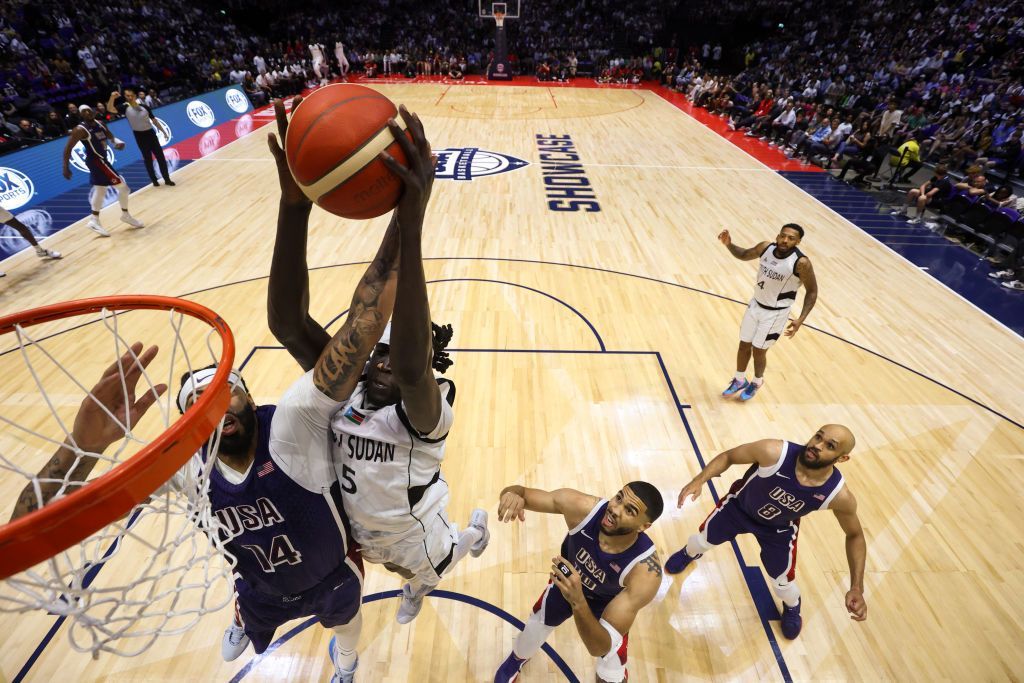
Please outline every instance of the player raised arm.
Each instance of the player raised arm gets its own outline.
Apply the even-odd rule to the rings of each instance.
[[[299,187],[291,174],[281,145],[285,139],[288,123],[283,102],[277,98],[273,103],[280,143],[273,133],[267,134],[268,145],[276,163],[281,191],[277,229],[268,286],[267,312],[269,328],[276,338],[305,371],[312,369],[331,338],[324,328],[309,316],[309,281],[306,254],[309,217],[312,203]],[[292,105],[293,111],[303,99],[299,96],[294,99]]]
[[[511,485],[503,489],[499,497],[498,515],[500,521],[505,522],[525,519],[525,511],[564,515],[569,528],[577,526],[593,508],[600,499],[573,489],[564,488],[551,491],[529,488],[519,485]]]
[[[390,365],[393,377],[400,390],[404,408],[412,427],[422,434],[428,434],[437,427],[441,414],[441,392],[433,374],[432,328],[422,260],[421,242],[423,222],[435,175],[435,161],[418,116],[409,112],[403,105],[400,112],[412,136],[411,142],[394,120],[389,121],[389,127],[402,148],[409,168],[400,165],[384,151],[380,158],[405,184],[397,210],[401,249],[397,288],[391,332]]]
[[[757,259],[771,243],[767,241],[760,242],[756,246],[749,248],[742,248],[732,243],[730,234],[728,230],[723,230],[718,236],[719,241],[726,246],[729,251],[735,258],[745,261]]]
[[[10,521],[32,512],[46,504],[64,488],[64,493],[68,493],[82,485],[96,464],[97,458],[87,453],[101,453],[113,443],[125,437],[125,425],[135,425],[168,387],[160,383],[136,399],[136,386],[143,371],[157,355],[158,347],[152,346],[143,352],[143,343],[137,342],[118,360],[108,367],[82,403],[75,418],[71,434],[36,475],[39,486],[38,496],[32,482],[28,483],[19,495]],[[124,376],[124,389],[121,380],[122,371]]]
[[[830,507],[846,535],[845,547],[850,571],[850,588],[845,597],[846,607],[854,620],[863,621],[867,618],[867,608],[864,596],[864,578],[866,558],[866,539],[857,512],[857,502],[849,488],[844,487],[832,502]]]
[[[635,566],[626,577],[623,590],[611,600],[600,619],[595,616],[585,599],[579,573],[569,561],[559,556],[552,559],[553,564],[551,574],[552,581],[571,606],[575,625],[589,653],[595,657],[604,657],[619,649],[640,610],[654,599],[661,584],[663,571],[659,557],[654,553]]]
[[[765,439],[732,448],[719,454],[706,465],[699,474],[692,479],[680,492],[677,503],[678,508],[682,506],[688,497],[694,500],[701,494],[705,484],[713,478],[720,475],[733,465],[742,464],[756,464],[760,467],[769,467],[777,462],[782,452],[783,442],[779,440]]]
[[[805,255],[796,262],[795,273],[800,279],[805,288],[805,292],[801,314],[797,319],[789,322],[785,335],[791,337],[795,335],[815,305],[818,294],[818,288],[813,268],[809,259]]]

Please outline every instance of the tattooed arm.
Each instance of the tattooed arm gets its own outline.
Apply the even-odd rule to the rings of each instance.
[[[344,324],[326,346],[315,365],[313,377],[314,384],[320,392],[336,401],[345,401],[355,388],[374,347],[380,338],[391,315],[394,304],[399,264],[399,232],[396,220],[392,220],[375,257],[368,267],[357,286]]]
[[[39,486],[38,496],[31,481],[27,484],[18,497],[11,519],[12,521],[39,508],[59,493],[65,482],[80,482],[65,486],[64,495],[80,487],[96,464],[97,458],[89,453],[100,454],[113,443],[124,438],[124,424],[135,424],[166,390],[167,385],[159,384],[136,399],[135,389],[143,369],[151,363],[159,350],[155,345],[143,351],[142,343],[136,343],[121,358],[106,369],[101,378],[83,401],[75,418],[71,434],[36,475]],[[122,388],[121,369],[123,367],[124,383]],[[138,357],[137,364],[132,357]]]

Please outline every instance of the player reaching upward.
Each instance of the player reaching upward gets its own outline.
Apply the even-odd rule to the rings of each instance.
[[[515,485],[507,487],[501,492],[498,511],[499,521],[524,521],[526,510],[562,515],[569,529],[561,547],[559,556],[552,559],[551,579],[535,606],[511,652],[495,674],[494,683],[510,683],[516,680],[524,663],[538,652],[555,627],[572,617],[578,632],[589,652],[595,657],[598,682],[618,683],[628,678],[626,666],[629,631],[640,609],[652,601],[661,585],[662,568],[653,543],[644,532],[663,512],[663,500],[657,489],[647,482],[635,481],[627,484],[609,501],[570,489],[546,491]]]
[[[85,153],[85,162],[90,174],[91,191],[90,198],[92,213],[87,226],[102,237],[109,237],[110,233],[104,229],[99,220],[99,213],[104,204],[106,188],[112,186],[116,188],[122,212],[121,220],[134,228],[143,228],[144,224],[129,214],[128,203],[129,189],[123,177],[118,174],[108,162],[106,156],[106,146],[110,141],[117,150],[124,149],[125,143],[115,137],[104,123],[96,119],[94,110],[90,106],[82,104],[79,108],[82,122],[73,129],[63,152],[62,174],[66,179],[71,180],[70,162],[72,151],[76,144],[82,142]]]
[[[846,535],[846,551],[851,577],[845,603],[854,620],[864,621],[867,611],[863,590],[866,550],[865,537],[858,517],[856,500],[835,465],[848,460],[856,441],[849,429],[841,425],[824,425],[804,446],[781,440],[763,440],[742,445],[719,454],[679,493],[678,502],[680,508],[687,498],[697,499],[707,482],[735,464],[750,465],[743,477],[734,484],[683,549],[673,554],[665,564],[667,573],[678,574],[712,547],[729,541],[742,533],[752,533],[758,541],[762,565],[771,578],[774,591],[783,602],[782,634],[792,640],[799,635],[802,625],[800,593],[795,582],[796,555],[800,518],[814,511],[831,509]]]
[[[751,399],[763,384],[767,352],[786,327],[790,309],[795,302],[796,293],[802,283],[806,289],[801,315],[790,323],[784,334],[790,337],[796,334],[815,304],[818,292],[814,272],[809,259],[798,247],[805,231],[799,224],[789,223],[782,226],[774,243],[765,241],[747,250],[733,244],[728,230],[722,231],[718,237],[734,257],[744,261],[759,259],[759,269],[756,278],[756,287],[741,324],[739,348],[737,354],[736,375],[721,395],[729,397],[741,391],[740,398],[744,401]],[[754,378],[750,382],[746,378],[746,370],[752,354],[754,361]]]

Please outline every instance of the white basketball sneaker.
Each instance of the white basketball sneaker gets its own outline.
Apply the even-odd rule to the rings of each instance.
[[[237,659],[248,646],[250,642],[250,638],[246,635],[243,627],[239,625],[232,619],[231,623],[224,633],[222,641],[222,657],[225,662],[229,662]]]
[[[407,624],[416,618],[422,607],[423,600],[425,596],[421,595],[417,597],[413,597],[410,584],[406,583],[402,588],[403,595],[396,615],[396,619],[399,624]]]
[[[56,260],[62,258],[62,254],[59,252],[45,248],[40,245],[35,247],[35,252],[38,257],[42,259],[49,259]]]
[[[97,217],[91,216],[87,224],[87,227],[98,234],[101,237],[109,237],[110,233],[103,228]]]
[[[330,683],[353,683],[355,671],[358,667],[358,655],[350,670],[340,667],[335,657],[336,651],[336,638],[332,637],[329,643],[329,654],[335,670],[332,676]]]
[[[121,217],[121,221],[127,224],[133,228],[141,228],[145,227],[145,224],[132,216],[126,211],[122,211]]]
[[[485,550],[490,540],[490,534],[487,525],[487,512],[482,509],[474,509],[471,514],[470,521],[470,526],[481,530],[483,535],[480,540],[473,544],[470,550],[471,557],[478,558]]]

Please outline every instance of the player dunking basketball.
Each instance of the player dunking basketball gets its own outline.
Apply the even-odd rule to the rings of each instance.
[[[353,330],[349,337],[325,342],[326,332],[309,316],[305,248],[311,204],[291,177],[284,154],[275,140],[270,141],[282,186],[287,187],[282,200],[269,289],[271,330],[303,367],[315,366],[314,377],[321,392],[342,404],[331,423],[334,461],[353,535],[360,543],[364,560],[381,564],[407,578],[397,616],[399,623],[408,623],[419,613],[423,599],[465,555],[480,556],[489,541],[486,511],[474,509],[468,527],[460,532],[447,519],[448,484],[439,471],[452,421],[456,385],[433,374],[452,364],[443,350],[451,331],[431,324],[421,252],[422,226],[433,183],[435,162],[419,119],[402,107],[401,112],[414,139],[410,141],[393,120],[388,124],[411,164],[406,169],[384,154],[381,159],[404,181],[404,191],[389,228],[401,237],[396,278],[352,301],[352,312],[374,304],[382,315]],[[282,139],[287,127],[282,103],[274,102]],[[393,300],[393,320],[385,331],[385,322]]]
[[[578,632],[588,650],[596,659],[597,681],[618,683],[627,679],[627,648],[629,631],[639,611],[653,600],[661,584],[662,568],[653,543],[644,532],[663,512],[663,500],[657,489],[647,482],[635,481],[625,485],[610,501],[569,489],[546,491],[515,485],[507,487],[501,492],[498,513],[500,521],[524,521],[526,510],[562,515],[569,529],[561,547],[559,556],[552,559],[551,580],[534,607],[512,650],[495,674],[494,683],[511,683],[516,680],[524,663],[538,652],[555,627],[572,617]]]
[[[740,398],[744,401],[751,399],[762,386],[766,364],[767,351],[778,339],[786,326],[790,309],[795,302],[796,293],[802,283],[806,289],[801,315],[784,332],[791,338],[799,329],[814,306],[817,298],[817,285],[810,259],[797,248],[804,235],[804,230],[799,224],[789,223],[782,227],[774,243],[765,241],[747,250],[733,244],[728,230],[722,231],[718,237],[734,257],[744,261],[759,259],[759,268],[756,278],[756,287],[741,324],[735,377],[721,395],[728,397],[740,392]],[[746,378],[746,371],[752,354],[754,361],[754,378],[750,382]]]
[[[121,220],[134,228],[143,228],[144,224],[129,214],[128,203],[129,189],[123,177],[118,174],[108,162],[106,156],[106,146],[110,141],[116,149],[123,149],[125,144],[114,136],[103,122],[96,119],[94,110],[87,105],[82,105],[78,108],[83,121],[73,129],[63,152],[63,164],[62,173],[65,179],[71,180],[70,160],[73,149],[77,143],[82,142],[85,152],[85,162],[90,174],[90,183],[92,187],[90,198],[92,213],[87,226],[102,237],[109,237],[110,233],[104,229],[99,220],[99,213],[104,204],[106,188],[112,186],[116,188],[122,213]]]
[[[850,572],[850,587],[844,602],[853,619],[863,621],[868,613],[863,593],[866,552],[866,541],[857,513],[856,501],[835,464],[848,460],[856,441],[849,429],[841,425],[824,425],[804,446],[781,440],[762,440],[742,445],[719,454],[680,492],[677,504],[681,507],[687,498],[697,499],[707,482],[735,464],[750,465],[743,477],[734,484],[683,549],[673,554],[665,564],[667,573],[678,574],[712,547],[729,541],[743,533],[754,534],[761,549],[760,559],[776,594],[783,601],[782,634],[792,640],[799,635],[802,625],[800,593],[795,582],[797,539],[801,517],[817,510],[832,510],[846,536],[846,551]]]

